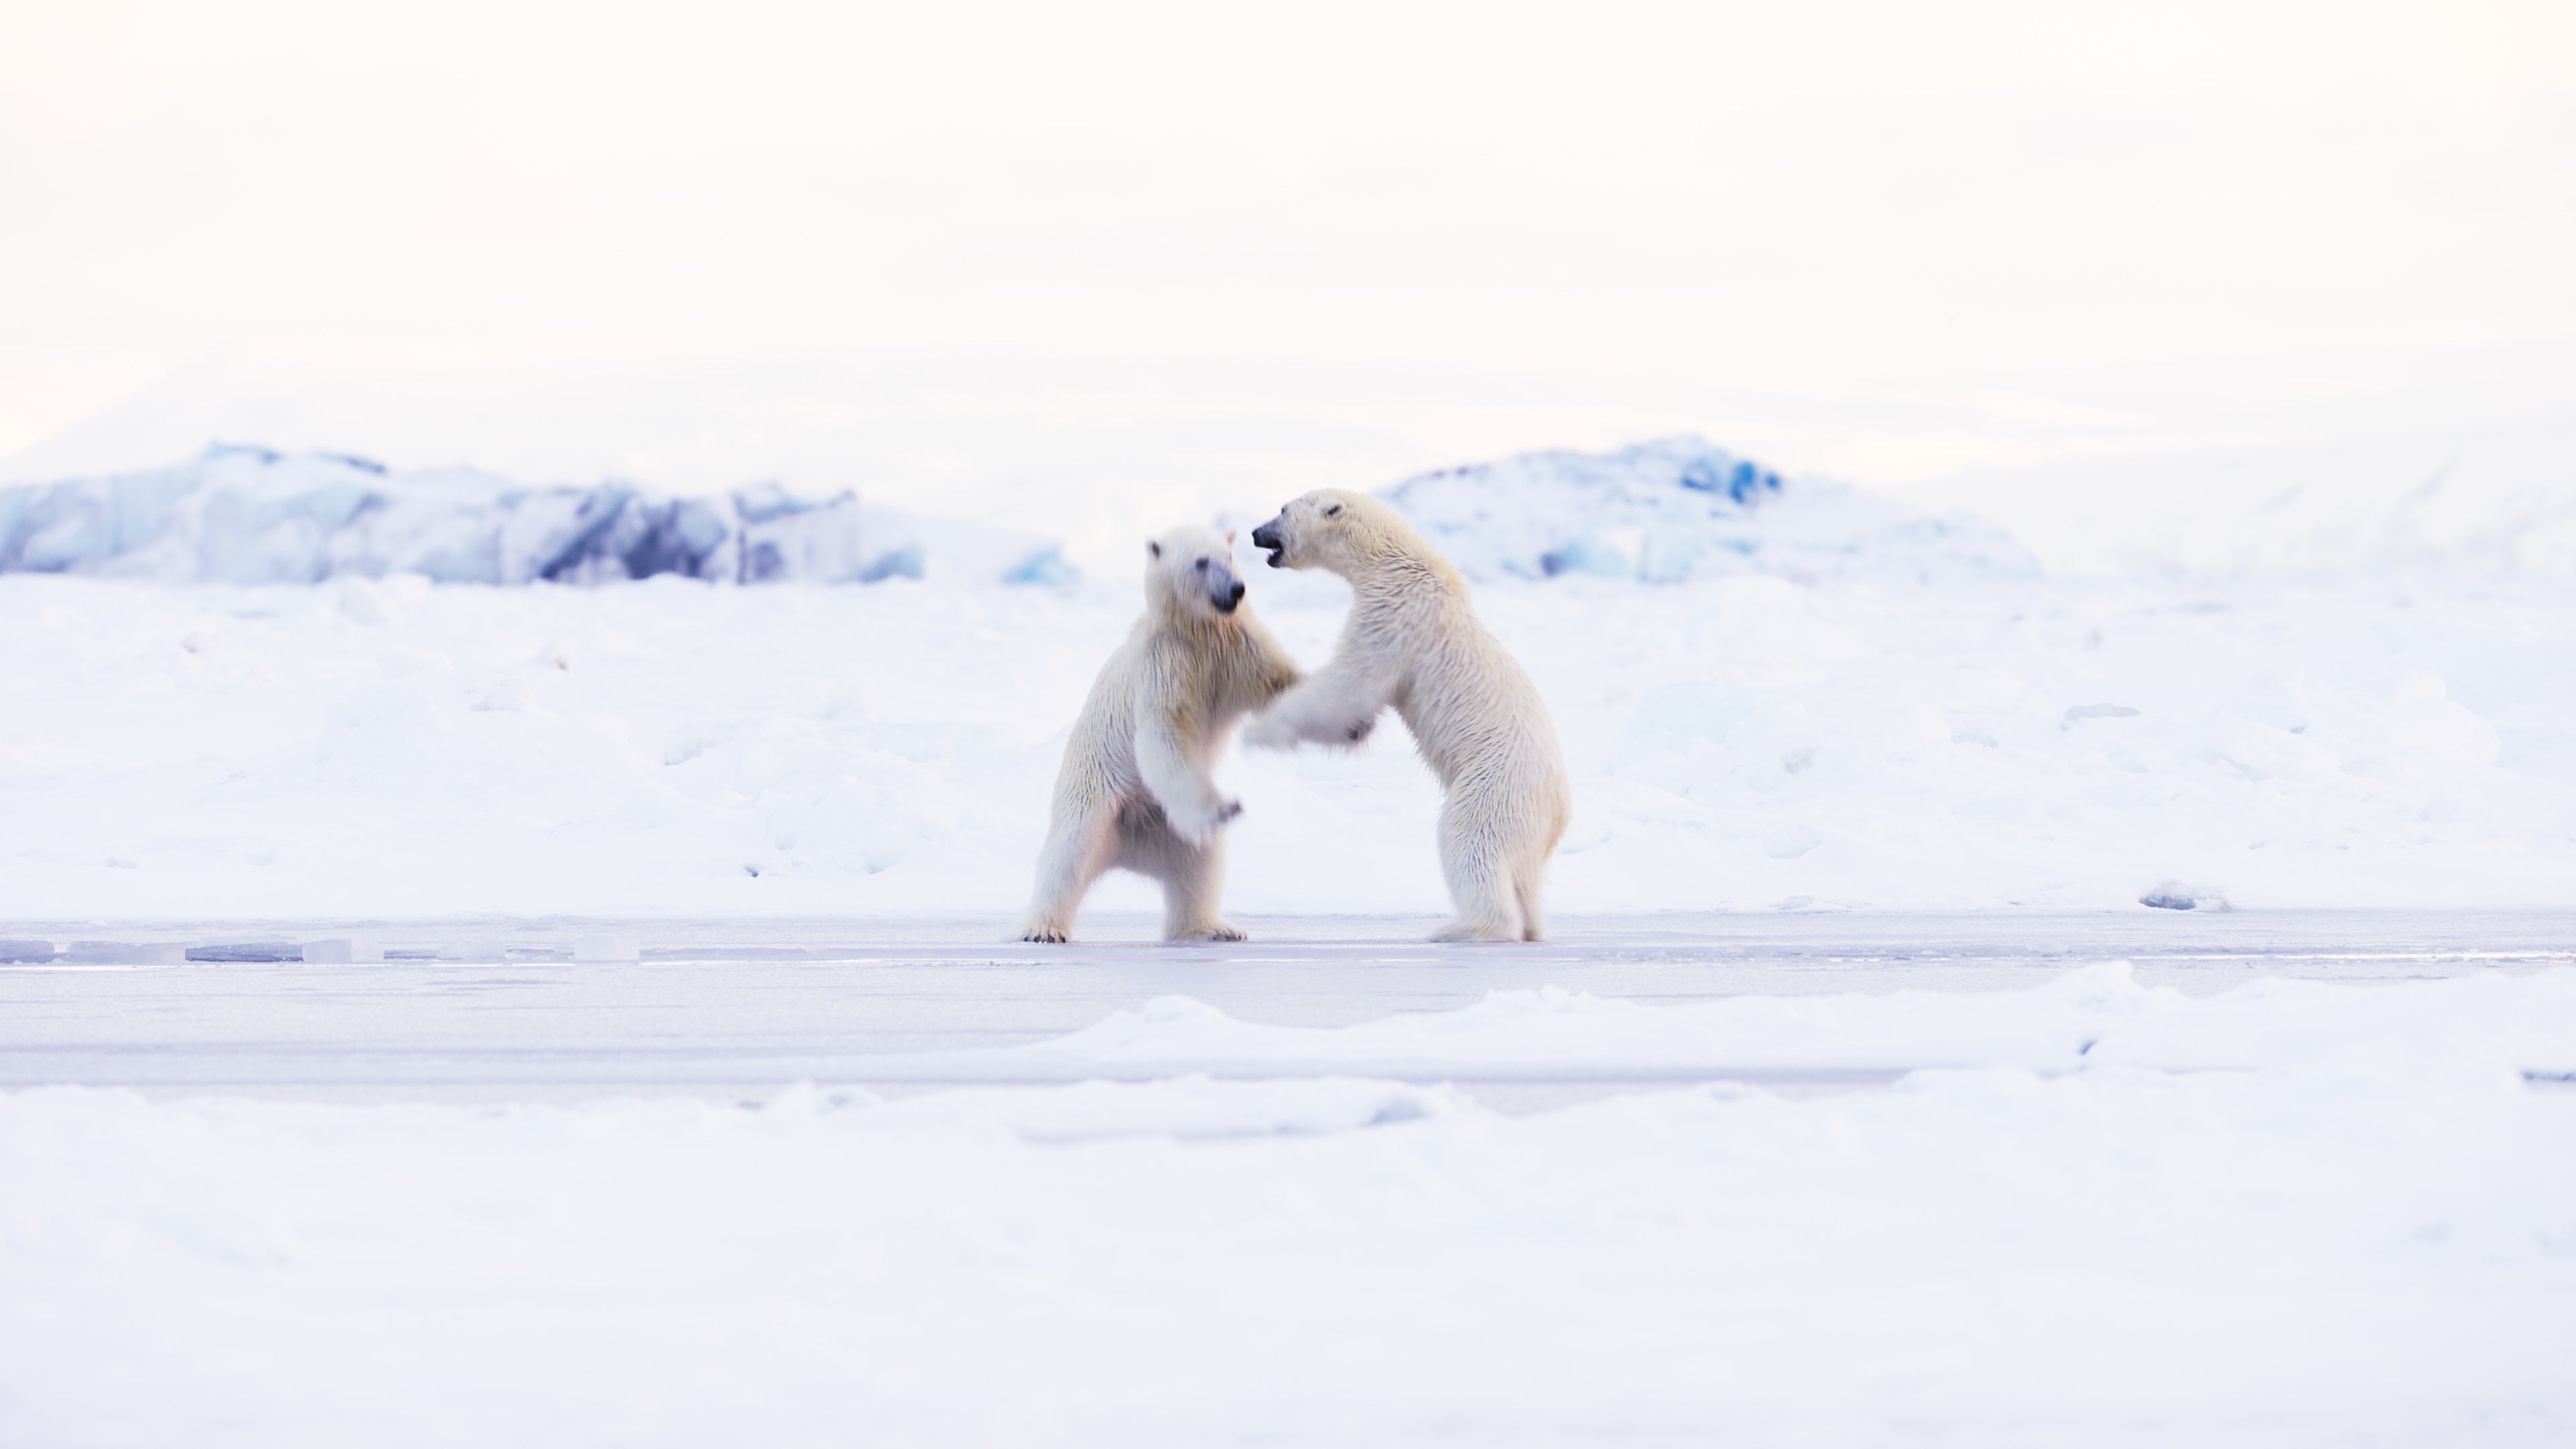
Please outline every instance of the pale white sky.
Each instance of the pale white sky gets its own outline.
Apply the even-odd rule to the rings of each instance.
[[[1788,462],[1901,485],[1971,466],[2113,449],[2504,419],[2576,405],[2576,4],[1557,4],[1135,5],[174,4],[8,0],[0,6],[0,455],[6,476],[163,460],[212,432],[553,475],[622,470],[695,487],[771,472],[811,486],[1024,491],[1123,478],[1376,483],[1410,466],[1687,427]]]

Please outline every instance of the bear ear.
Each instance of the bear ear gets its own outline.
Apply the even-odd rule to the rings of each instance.
[[[1234,528],[1228,528],[1224,534],[1224,538],[1227,544],[1231,546],[1236,542],[1237,532]]]
[[[1147,546],[1149,557],[1160,559],[1162,552],[1159,541],[1149,541]]]

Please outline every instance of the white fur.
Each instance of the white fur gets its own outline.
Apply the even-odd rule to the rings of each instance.
[[[1022,939],[1064,943],[1085,893],[1104,870],[1122,867],[1161,881],[1166,899],[1166,939],[1241,940],[1243,934],[1218,914],[1224,874],[1222,828],[1242,807],[1221,794],[1207,772],[1235,721],[1300,678],[1293,661],[1244,606],[1225,613],[1220,602],[1241,590],[1231,566],[1231,535],[1184,527],[1148,544],[1147,611],[1099,675],[1071,734],[1055,789],[1050,826]]]
[[[1463,578],[1390,508],[1367,495],[1323,489],[1293,501],[1253,535],[1256,544],[1273,550],[1272,566],[1325,569],[1348,579],[1356,595],[1335,655],[1323,669],[1282,694],[1245,728],[1247,746],[1290,749],[1300,740],[1347,746],[1366,738],[1381,710],[1394,707],[1445,788],[1439,851],[1458,918],[1434,936],[1441,940],[1540,940],[1545,929],[1540,890],[1544,867],[1571,820],[1571,790],[1552,721],[1532,679],[1475,616]]]

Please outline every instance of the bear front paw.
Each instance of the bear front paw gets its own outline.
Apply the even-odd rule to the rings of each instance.
[[[1225,824],[1241,815],[1243,808],[1239,800],[1224,800],[1204,812],[1191,815],[1167,815],[1174,832],[1193,845],[1206,845]]]
[[[1271,750],[1293,750],[1298,742],[1294,730],[1271,714],[1263,714],[1246,723],[1242,733],[1242,743],[1248,748]]]
[[[1024,932],[1020,938],[1024,943],[1069,944],[1069,932],[1066,928],[1057,926],[1039,926],[1030,928]]]

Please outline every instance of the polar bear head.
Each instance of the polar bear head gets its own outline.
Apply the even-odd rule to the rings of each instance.
[[[1381,563],[1390,552],[1428,552],[1392,507],[1366,495],[1339,489],[1315,490],[1286,504],[1278,516],[1252,531],[1252,543],[1268,552],[1268,563],[1273,568],[1320,569],[1354,578]]]
[[[1151,604],[1198,616],[1233,614],[1244,596],[1245,587],[1232,568],[1233,532],[1219,533],[1208,528],[1181,527],[1148,542],[1147,598]]]

